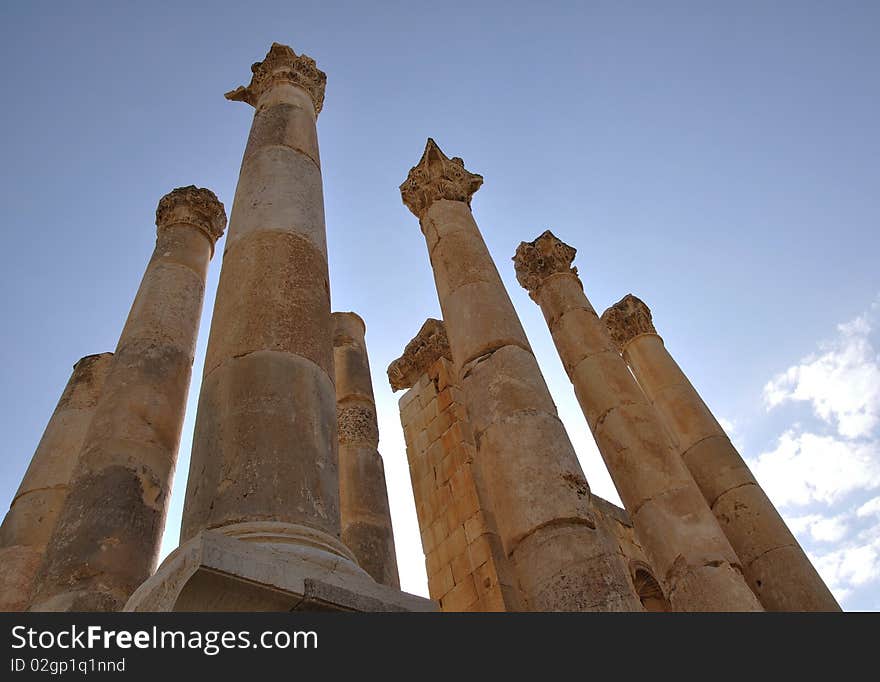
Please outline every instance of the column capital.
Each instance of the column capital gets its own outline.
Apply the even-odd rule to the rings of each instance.
[[[535,299],[536,293],[546,278],[558,274],[570,274],[577,278],[577,268],[571,265],[576,253],[576,249],[559,240],[550,230],[547,230],[532,242],[521,242],[513,258],[517,281],[528,291],[531,298]]]
[[[469,206],[473,195],[483,183],[483,176],[466,171],[462,158],[457,157],[449,158],[442,151],[432,138],[428,138],[425,150],[418,164],[411,168],[406,179],[399,187],[403,202],[419,219],[432,203],[441,199],[464,202]]]
[[[202,231],[210,240],[212,247],[222,235],[226,226],[227,220],[224,206],[210,189],[189,186],[176,188],[161,198],[156,211],[156,225],[159,230],[175,224],[188,224]]]
[[[272,46],[263,61],[254,63],[251,67],[253,75],[249,86],[241,86],[225,94],[226,99],[234,101],[243,101],[255,107],[260,97],[268,88],[277,83],[284,82],[300,87],[310,95],[314,106],[316,118],[322,109],[326,83],[326,74],[317,67],[315,60],[303,54],[299,56],[288,46],[273,42]]]
[[[651,311],[645,303],[632,294],[627,294],[624,298],[610,307],[600,316],[612,340],[621,353],[627,344],[639,335],[657,333],[652,321]]]
[[[412,387],[418,380],[441,357],[451,361],[452,358],[444,323],[439,320],[428,318],[415,337],[406,345],[403,355],[391,363],[386,371],[393,391]]]

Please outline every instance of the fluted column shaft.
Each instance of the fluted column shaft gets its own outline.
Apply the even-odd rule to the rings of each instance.
[[[68,492],[71,477],[113,358],[112,352],[83,357],[74,365],[72,374],[48,423],[0,529],[0,612],[21,611],[27,608],[34,578]]]
[[[265,60],[254,65],[252,84],[227,94],[228,99],[247,101],[256,109],[239,176],[214,309],[196,422],[180,542],[185,542],[204,529],[217,529],[237,537],[274,535],[280,542],[306,528],[339,543],[340,530],[336,414],[330,298],[321,173],[316,126],[326,78],[309,57],[296,55],[289,47],[274,44]]]
[[[590,490],[518,318],[470,210],[470,198],[483,179],[465,170],[461,159],[448,159],[430,139],[424,155],[400,189],[405,203],[419,219],[426,241],[454,362],[476,438],[478,463],[505,552],[514,562],[522,593],[530,610],[641,610],[616,544],[596,525],[590,511]]]
[[[106,611],[120,610],[130,595],[155,569],[183,422],[208,267],[214,243],[226,226],[223,208],[211,191],[191,187],[178,189],[163,198],[157,211],[158,234],[155,248],[119,340],[112,363],[81,450],[68,495],[51,538],[35,586],[31,610]]]
[[[752,589],[768,611],[839,611],[839,605],[728,437],[687,377],[666,349],[661,337],[655,332],[647,305],[630,294],[602,315],[609,332],[645,393],[676,439],[680,456],[691,473],[742,563],[743,572]]]
[[[383,462],[378,450],[379,434],[369,363],[365,341],[365,324],[359,316],[350,312],[337,312],[332,314],[335,329],[333,337],[338,429],[341,536],[343,542],[354,553],[359,565],[378,582],[399,589],[399,581],[393,533]]]
[[[737,557],[677,453],[654,408],[650,405],[608,336],[602,324],[585,295],[576,272],[569,267],[576,251],[547,232],[533,242],[520,244],[515,259],[518,280],[540,306],[595,440],[648,558],[662,581],[672,608],[678,611],[723,611],[762,610],[742,576]]]

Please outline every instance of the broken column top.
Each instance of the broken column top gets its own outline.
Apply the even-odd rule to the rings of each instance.
[[[336,346],[344,345],[354,339],[358,339],[362,341],[365,335],[366,327],[364,320],[356,313],[349,311],[331,312],[331,317],[333,324],[333,345]]]
[[[652,321],[651,311],[645,303],[632,294],[627,294],[624,298],[607,309],[601,316],[601,320],[605,325],[609,335],[621,353],[628,343],[638,336],[645,334],[653,334],[657,333]]]
[[[245,102],[255,107],[261,95],[271,86],[280,82],[285,82],[299,87],[309,94],[313,102],[316,118],[322,109],[326,83],[326,74],[317,68],[315,60],[305,55],[298,55],[288,46],[274,42],[263,61],[252,64],[251,69],[253,75],[249,86],[241,86],[225,94],[226,99]]]
[[[462,158],[456,157],[450,158],[446,156],[432,138],[428,138],[425,150],[418,164],[411,168],[406,179],[400,186],[402,201],[419,219],[432,203],[441,199],[464,202],[469,206],[473,195],[483,183],[482,176],[466,171]]]
[[[576,249],[559,240],[550,230],[547,230],[532,242],[521,242],[513,258],[517,280],[529,293],[530,297],[535,298],[536,292],[546,278],[556,274],[570,274],[577,277],[577,268],[570,266],[576,254]]]
[[[224,206],[211,190],[192,185],[174,189],[160,199],[156,213],[156,223],[158,230],[177,224],[185,224],[193,226],[203,232],[209,239],[212,245],[221,237],[226,226],[227,220]]]
[[[412,387],[427,370],[441,357],[451,361],[452,358],[444,323],[440,320],[429,318],[422,326],[417,335],[406,345],[403,355],[389,365],[387,372],[391,388],[395,391]]]

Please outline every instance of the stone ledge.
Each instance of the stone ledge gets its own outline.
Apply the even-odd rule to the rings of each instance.
[[[124,611],[166,612],[171,611],[336,611],[359,612],[430,612],[439,610],[436,603],[377,583],[358,567],[343,557],[308,548],[301,552],[228,537],[217,531],[204,531],[169,555],[154,575],[138,588],[125,606]]]

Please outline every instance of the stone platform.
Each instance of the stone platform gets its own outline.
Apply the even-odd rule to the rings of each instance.
[[[268,611],[429,612],[438,610],[435,602],[378,583],[356,564],[350,552],[341,542],[303,526],[295,527],[288,524],[250,522],[224,528],[220,531],[203,531],[169,555],[153,576],[146,581],[133,594],[123,610],[147,612],[192,611],[234,611],[263,612]]]

